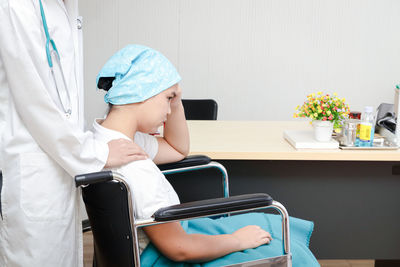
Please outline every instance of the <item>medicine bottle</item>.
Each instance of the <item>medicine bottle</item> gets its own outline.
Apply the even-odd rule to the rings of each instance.
[[[358,146],[363,147],[371,147],[373,146],[373,142],[375,129],[375,117],[373,107],[369,106],[366,106],[363,113],[361,117],[361,121],[359,127],[359,139]]]

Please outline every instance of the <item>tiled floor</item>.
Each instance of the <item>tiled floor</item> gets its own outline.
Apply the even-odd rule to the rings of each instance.
[[[93,245],[92,232],[90,231],[83,234],[83,245],[84,263],[84,267],[90,267],[92,266],[93,250]]]
[[[374,260],[320,260],[321,267],[374,267]],[[84,267],[91,267],[92,265],[93,249],[93,243],[92,236],[91,232],[87,232],[83,234],[84,254]]]

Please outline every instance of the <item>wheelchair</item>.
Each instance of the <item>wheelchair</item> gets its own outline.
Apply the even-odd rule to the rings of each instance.
[[[181,161],[157,166],[165,175],[184,172],[188,172],[210,168],[215,168],[222,173],[222,179],[223,197],[189,202],[162,208],[155,212],[151,218],[139,220],[135,218],[134,209],[131,199],[132,193],[122,175],[112,171],[105,171],[79,175],[75,177],[76,186],[82,188],[82,194],[93,234],[94,244],[94,253],[93,266],[100,267],[116,266],[121,267],[140,267],[140,258],[137,229],[141,227],[170,222],[188,220],[201,217],[226,216],[235,213],[241,213],[254,210],[272,208],[278,211],[282,219],[282,255],[275,257],[228,265],[234,267],[257,266],[292,266],[292,258],[290,247],[289,216],[284,206],[271,198],[268,194],[261,193],[240,195],[229,197],[229,185],[227,172],[222,165],[205,156],[190,156]]]

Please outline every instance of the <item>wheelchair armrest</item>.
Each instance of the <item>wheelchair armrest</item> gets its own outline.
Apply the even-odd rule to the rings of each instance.
[[[158,167],[161,171],[175,169],[190,167],[207,164],[211,162],[211,160],[209,157],[200,155],[192,155],[194,156],[189,156],[180,161],[164,164],[158,165]],[[112,171],[100,171],[102,172],[97,172],[82,174],[75,176],[75,183],[76,187],[83,185],[110,181],[113,179],[113,175]]]
[[[205,165],[211,162],[211,160],[209,157],[202,155],[192,155],[194,156],[189,156],[182,160],[177,162],[170,163],[158,165],[159,169],[162,171],[173,169],[185,168],[190,167],[201,165]],[[112,171],[102,171],[98,172],[83,174],[75,176],[76,187],[83,185],[96,183],[109,181],[113,179],[113,175]]]
[[[163,208],[161,208],[155,212],[153,216],[156,221],[165,221],[186,219],[208,215],[214,215],[257,208],[269,206],[272,204],[273,200],[268,194],[262,193],[256,193],[254,194],[247,194],[225,198],[219,198],[197,201],[184,203]]]
[[[193,156],[188,156],[182,160],[177,162],[170,163],[157,165],[160,170],[163,171],[173,169],[183,168],[187,167],[191,167],[199,165],[205,165],[211,162],[211,160],[209,157],[202,155],[191,155]]]
[[[76,187],[83,185],[93,184],[96,183],[109,181],[113,179],[113,175],[112,171],[101,171],[99,172],[98,172],[83,174],[75,176],[75,181]]]

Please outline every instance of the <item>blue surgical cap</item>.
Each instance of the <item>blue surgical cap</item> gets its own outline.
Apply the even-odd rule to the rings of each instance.
[[[142,102],[158,94],[179,82],[181,78],[177,71],[170,61],[158,51],[148,47],[140,45],[129,45],[116,53],[108,60],[99,73],[96,80],[97,85],[100,78],[111,77],[115,77],[112,86],[104,97],[105,102],[117,105],[121,105]]]

